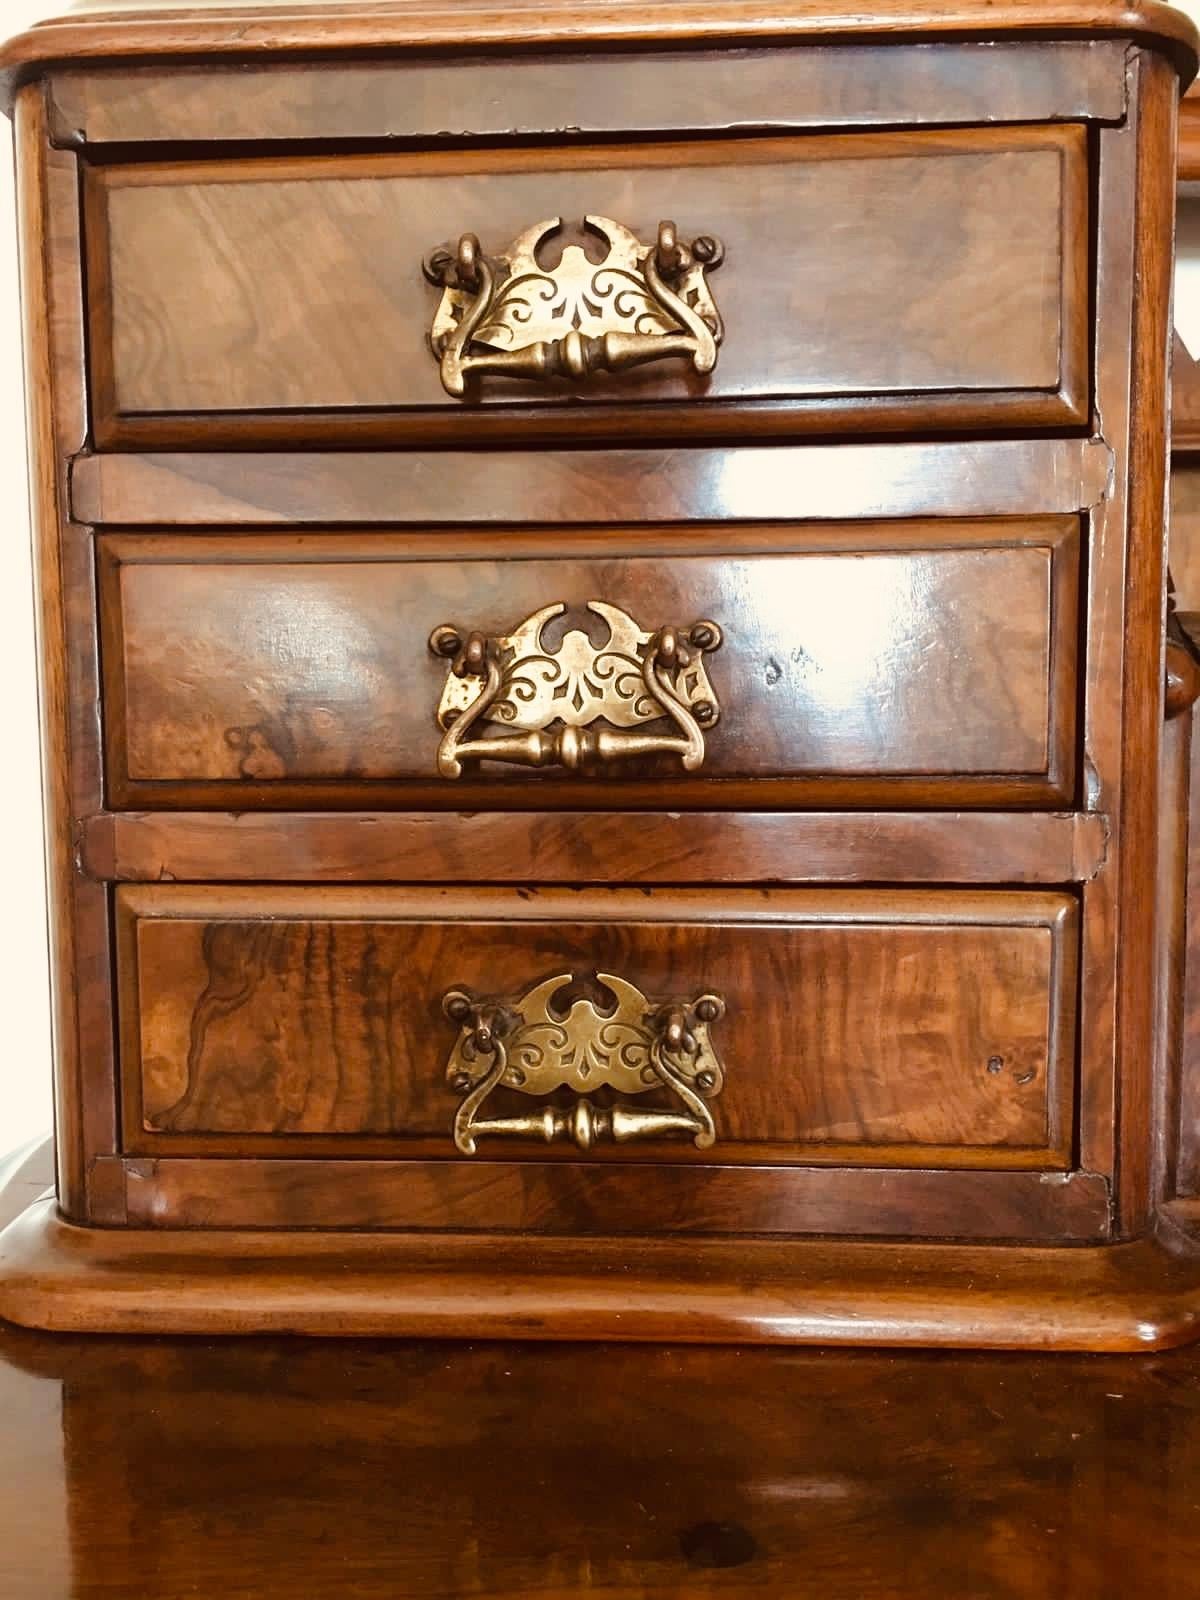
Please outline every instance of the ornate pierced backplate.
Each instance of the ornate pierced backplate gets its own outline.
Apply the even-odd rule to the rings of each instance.
[[[617,607],[593,599],[586,608],[607,625],[608,638],[598,646],[580,629],[569,630],[553,653],[543,645],[542,634],[548,623],[568,610],[565,603],[550,604],[523,621],[512,633],[495,641],[502,682],[499,693],[488,708],[487,718],[519,731],[542,730],[557,722],[573,727],[584,727],[602,718],[616,727],[628,728],[665,717],[666,710],[645,685],[645,651],[654,636]],[[710,728],[719,719],[719,708],[700,650],[674,671],[672,689],[688,709],[703,707],[700,720]],[[444,727],[473,706],[485,691],[484,677],[450,671],[438,707],[438,722]]]
[[[508,1060],[499,1085],[539,1097],[564,1087],[586,1094],[607,1086],[623,1094],[640,1094],[663,1084],[652,1057],[662,1038],[655,1020],[657,1009],[636,986],[612,974],[597,973],[598,982],[611,994],[611,1008],[580,997],[564,1011],[556,1008],[555,998],[574,982],[570,971],[544,980],[518,999],[505,1003],[512,1029],[504,1037]],[[717,1094],[723,1081],[722,1069],[709,1040],[707,1021],[696,1020],[691,1029],[697,1049],[684,1058],[683,1074],[691,1080],[704,1073],[711,1075],[704,1092]],[[447,1065],[447,1081],[456,1088],[486,1070],[472,1041],[474,1027],[468,1018],[461,1025],[459,1038]]]
[[[647,244],[614,219],[589,213],[584,227],[608,246],[603,260],[596,263],[578,243],[567,244],[555,265],[547,265],[548,243],[564,224],[560,216],[528,226],[505,250],[489,256],[473,233],[462,234],[456,245],[438,246],[424,261],[425,277],[443,290],[430,330],[430,342],[447,394],[463,399],[471,373],[543,380],[558,378],[583,379],[597,371],[615,371],[667,358],[683,358],[700,374],[712,372],[725,331],[705,274],[720,264],[724,248],[714,236],[700,236],[689,245],[678,239],[673,221],[660,222],[655,243]]]
[[[537,253],[564,225],[561,216],[539,221],[522,232],[496,260],[505,264],[508,276],[497,286],[485,319],[472,335],[473,341],[500,350],[518,349],[539,342],[553,343],[571,330],[592,338],[618,330],[649,336],[686,331],[648,288],[643,262],[654,246],[643,244],[627,227],[605,216],[587,215],[584,226],[608,244],[608,255],[597,265],[578,244],[567,245],[554,268],[542,268]],[[706,280],[704,263],[696,262],[675,287],[675,291],[716,334],[721,320]],[[455,333],[472,298],[463,288],[445,289],[431,328],[435,342]]]

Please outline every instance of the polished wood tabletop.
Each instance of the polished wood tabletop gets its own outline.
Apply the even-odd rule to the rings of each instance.
[[[793,1600],[937,1600],[1189,1600],[1200,1595],[1200,1349],[1147,1356],[1042,1356],[765,1349],[245,1339],[56,1338],[3,1327],[0,1331],[0,1593],[4,1600],[184,1600],[376,1600],[557,1597],[778,1596]]]
[[[1142,1357],[1046,1357],[686,1348],[52,1337],[0,1331],[0,1590],[8,1600],[90,1600],[94,1597],[381,1597],[708,1596],[1017,1598],[1200,1596],[1200,1357],[1184,1354]]]

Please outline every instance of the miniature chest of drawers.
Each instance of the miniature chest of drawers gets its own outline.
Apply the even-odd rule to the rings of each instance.
[[[58,1191],[0,1238],[0,1315],[53,1329],[369,1333],[1134,1347],[1183,1341],[1200,1325],[1200,1253],[1175,1194],[1179,1092],[1168,989],[1175,944],[1155,878],[1180,841],[1162,730],[1200,678],[1167,613],[1163,551],[1174,142],[1178,93],[1196,65],[1190,24],[1166,7],[1007,1],[986,8],[677,6],[472,4],[82,10],[6,48],[18,139],[55,963]]]

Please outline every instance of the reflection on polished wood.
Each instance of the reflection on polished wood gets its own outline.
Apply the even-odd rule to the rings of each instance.
[[[759,1145],[758,1157],[788,1164],[839,1155],[858,1165],[1068,1167],[1078,918],[1068,895],[1035,892],[891,890],[662,891],[489,889],[188,888],[162,884],[119,889],[116,910],[126,1149],[173,1155],[178,1135],[198,1136],[187,1153],[236,1154],[229,1136],[276,1134],[270,1155],[293,1155],[296,1136],[396,1135],[395,1155],[448,1151],[451,1114],[445,1086],[444,990],[516,997],[558,973],[617,973],[658,997],[719,991],[727,1005],[720,1051],[745,1067],[725,1083],[720,1110],[722,1159],[738,1159],[737,1145]],[[294,1224],[336,1226],[327,1206],[295,1195]],[[660,1163],[692,1152],[669,1143],[653,1149]],[[497,1226],[485,1188],[477,1225]],[[763,1000],[763,980],[790,1005]],[[215,1220],[202,1206],[190,1222]],[[497,1084],[496,1112],[509,1089]]]
[[[968,13],[897,0],[750,16],[748,0],[596,0],[572,11],[568,60],[558,0],[464,0],[451,12],[380,0],[293,11],[222,3],[39,29],[0,62],[42,61],[19,93],[54,874],[61,1190],[0,1236],[0,1315],[60,1331],[899,1344],[1145,1351],[1200,1333],[1200,1225],[1173,1182],[1189,1165],[1163,1019],[1182,1010],[1159,923],[1179,945],[1179,887],[1159,916],[1156,861],[1179,865],[1190,664],[1174,647],[1164,736],[1163,505],[1175,102],[1196,48],[1182,18],[1109,0],[1004,0]],[[569,219],[537,267],[584,279],[580,218],[618,216],[647,247],[662,219],[727,247],[715,297],[730,330],[711,375],[663,362],[544,390],[489,372],[477,396],[449,397],[425,341],[441,289],[421,276],[423,253],[460,240],[461,289],[487,291],[474,263],[544,217]],[[533,1146],[519,1083],[498,1084],[486,1115],[512,1136],[470,1156],[446,1077],[446,991],[503,1003],[570,971],[582,991],[616,973],[650,999],[723,997],[712,1152],[677,1137],[591,1144],[631,1115],[609,1083],[565,1140]],[[610,777],[585,770],[615,736],[573,701],[541,729],[563,772],[494,761],[509,700],[442,705],[449,662],[500,669],[487,647],[548,606],[547,659],[591,660],[597,599],[657,633],[653,688],[696,695],[686,748],[642,749]],[[798,119],[799,79],[775,106],[773,52],[795,37],[846,53],[866,45],[852,89],[840,55]],[[738,39],[764,42],[734,93],[699,89],[717,36],[735,75]],[[269,115],[260,78],[222,124],[243,67],[285,69]],[[598,329],[539,330],[576,370]],[[655,1135],[682,1131],[660,1082],[640,1098]],[[187,80],[173,133],[159,80],[180,52]],[[587,47],[634,61],[627,102]],[[711,1515],[682,1529],[683,1554],[712,1553]],[[714,657],[709,684],[679,654],[680,629]],[[434,767],[450,710],[466,748]],[[449,42],[457,92],[429,98]],[[130,80],[153,58],[149,97],[130,111]],[[551,1091],[551,1132],[572,1115],[565,1082]],[[170,1518],[140,1541],[153,1558],[170,1546]],[[469,1566],[442,1593],[483,1589]]]
[[[611,314],[547,320],[561,341],[533,364],[544,380],[600,361],[585,396],[618,412],[597,430],[626,440],[678,434],[677,419],[657,415],[659,402],[690,402],[688,436],[731,431],[727,414],[710,428],[704,416],[712,406],[742,405],[735,431],[753,433],[758,400],[786,407],[785,432],[866,426],[881,408],[904,430],[1075,427],[1087,423],[1087,143],[1082,125],[1053,125],[665,143],[546,147],[87,166],[83,168],[95,425],[100,445],[255,443],[257,414],[310,413],[309,442],[345,443],[340,413],[394,412],[393,443],[573,440],[594,430],[573,404],[574,383],[528,385],[530,350],[521,358],[500,327],[508,291],[493,252],[587,283],[605,256],[582,219],[614,219],[651,241],[662,218],[675,219],[683,239],[718,238],[727,262],[711,285],[699,266],[678,280],[649,273],[655,325],[678,329],[666,348],[695,357],[620,371],[632,349],[582,344]],[[647,330],[647,307],[629,286],[609,301],[615,277],[607,272],[582,296],[583,307],[640,308],[622,339]],[[534,344],[552,298],[542,276],[518,315]],[[559,217],[570,230],[535,254],[532,237]],[[460,406],[471,368],[486,375],[466,413]],[[467,225],[471,259],[445,272]],[[740,334],[717,351],[721,317]],[[444,295],[469,291],[453,321]],[[485,360],[473,336],[501,344]]]
[[[856,803],[1068,804],[1073,791],[1079,531],[1077,516],[986,520],[523,532],[486,539],[477,534],[109,535],[99,540],[110,804],[143,806],[268,804],[319,807],[365,795],[434,807],[626,805],[729,807],[752,796],[773,805],[845,797]],[[675,657],[664,654],[665,624],[676,639]]]
[[[223,812],[103,814],[88,818],[81,831],[79,859],[88,876],[115,881],[473,882],[486,847],[492,883],[850,883],[876,877],[887,882],[1058,884],[1090,881],[1102,868],[1107,855],[1107,819],[1096,813],[915,812],[641,813],[605,812],[332,813]]]
[[[6,1600],[218,1600],[459,1600],[555,1600],[590,1595],[619,1600],[762,1596],[788,1600],[1195,1600],[1200,1583],[1200,1352],[1121,1358],[628,1347],[55,1338],[0,1329],[0,1589]]]
[[[157,528],[379,524],[594,525],[597,521],[685,523],[719,518],[764,520],[946,516],[1028,516],[1088,510],[1104,500],[1113,464],[1112,450],[1100,439],[1067,438],[891,445],[886,443],[672,449],[421,453],[357,451],[106,454],[76,457],[71,473],[72,515],[84,524]]]
[[[558,1600],[594,1594],[612,1600],[760,1596],[767,1600],[1080,1600],[1192,1600],[1200,1590],[1200,1350],[1134,1357],[668,1347],[46,1336],[0,1324],[0,1592],[6,1600],[215,1600],[459,1600]],[[47,1147],[25,1170],[38,1182],[51,1173]],[[0,1190],[0,1218],[13,1195]]]

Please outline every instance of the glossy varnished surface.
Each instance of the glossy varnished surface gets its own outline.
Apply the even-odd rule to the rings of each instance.
[[[957,390],[944,417],[966,427],[1075,426],[1086,420],[1086,140],[1082,126],[867,133],[810,138],[423,153],[410,156],[124,164],[87,169],[86,212],[95,420],[100,443],[217,439],[203,418],[223,413],[225,438],[254,440],[253,414],[394,410],[401,443],[418,424],[421,437],[546,439],[538,411],[571,405],[556,435],[581,432],[577,385],[484,380],[465,408],[445,396],[427,342],[438,295],[422,277],[422,257],[470,230],[492,256],[541,218],[562,218],[574,240],[587,213],[613,218],[647,239],[668,215],[687,239],[707,232],[722,240],[727,258],[711,282],[728,331],[715,372],[703,381],[674,361],[588,383],[585,397],[620,407],[606,432],[634,438],[661,426],[641,403],[689,399],[688,431],[695,432],[713,403],[791,402],[796,428],[825,430],[859,420],[893,398],[891,426],[929,427],[928,404]],[[563,239],[538,252],[543,271],[558,266]],[[497,402],[514,409],[507,423],[486,415]],[[596,264],[606,253],[593,236],[587,245]],[[313,437],[336,437],[333,420]],[[753,432],[751,411],[736,426]],[[164,419],[150,434],[141,421]]]
[[[826,0],[820,5],[789,3],[765,10],[760,0],[688,0],[687,4],[645,5],[636,0],[605,0],[582,9],[566,0],[475,0],[475,4],[419,8],[382,0],[301,9],[276,0],[243,0],[242,4],[161,0],[113,8],[101,0],[14,38],[0,56],[0,66],[11,72],[25,64],[65,59],[215,53],[340,51],[385,46],[446,47],[541,42],[596,43],[645,39],[688,40],[787,37],[810,40],[879,34],[993,37],[999,35],[1135,36],[1167,48],[1187,80],[1196,70],[1196,30],[1186,14],[1156,0],[1004,0],[981,13],[977,0],[942,6],[934,0],[880,0],[867,10],[853,0]]]
[[[1103,441],[1072,438],[899,445],[869,444],[625,450],[446,452],[319,451],[315,452],[138,454],[113,452],[75,458],[70,475],[72,512],[79,522],[120,527],[355,526],[370,524],[594,525],[599,517],[617,522],[681,522],[735,519],[1037,516],[1095,508],[1106,496],[1113,453]]]
[[[598,76],[580,106],[593,135],[579,136],[541,110],[530,76],[514,72],[490,133],[475,141],[458,99],[431,129],[417,100],[407,143],[385,143],[368,96],[354,123],[357,79],[324,55],[373,29],[369,64],[376,72],[399,61],[404,43],[436,45],[443,56],[449,13],[325,8],[282,21],[278,11],[171,13],[54,36],[77,38],[85,55],[122,43],[119,78],[136,70],[152,39],[187,56],[190,72],[216,71],[204,41],[220,37],[241,51],[237,63],[306,48],[311,55],[291,63],[318,76],[335,70],[318,105],[305,104],[312,80],[290,77],[268,131],[247,99],[225,143],[161,138],[161,96],[130,118],[123,148],[86,144],[86,124],[98,126],[86,92],[82,127],[69,125],[70,100],[30,87],[23,162],[35,179],[28,246],[37,355],[31,370],[40,434],[39,528],[46,585],[47,741],[55,780],[63,1025],[64,1208],[106,1227],[66,1226],[46,1205],[0,1240],[0,1312],[31,1325],[140,1331],[330,1333],[678,1340],[941,1343],[1143,1349],[1193,1338],[1200,1324],[1200,1279],[1192,1243],[1155,1211],[1168,1065],[1156,1049],[1164,1006],[1156,967],[1155,842],[1162,721],[1162,473],[1176,67],[1157,43],[1127,46],[1149,19],[1090,7],[901,12],[884,0],[870,20],[872,60],[897,32],[906,56],[922,30],[990,39],[1000,27],[1038,63],[1018,92],[999,59],[945,62],[948,95],[914,94],[911,81],[885,116],[884,92],[859,95],[860,133],[826,114],[840,102],[832,76],[805,120],[746,125],[732,98],[705,102],[694,127],[681,125],[698,80],[681,72],[647,124],[644,83],[623,112]],[[436,1149],[403,1160],[374,1119],[381,1037],[394,1023],[372,967],[375,944],[384,944],[406,1015],[404,981],[435,957],[440,971],[471,953],[482,987],[505,949],[504,989],[519,966],[565,950],[586,959],[596,928],[563,912],[532,937],[519,916],[502,920],[503,936],[457,942],[436,926],[416,952],[391,932],[377,941],[370,885],[492,881],[486,844],[474,878],[462,869],[467,829],[441,827],[424,869],[412,848],[363,847],[386,780],[358,776],[371,767],[376,735],[324,779],[302,715],[287,727],[287,708],[274,716],[267,757],[296,759],[300,784],[327,782],[347,798],[333,831],[312,823],[326,796],[304,795],[304,812],[255,819],[276,860],[298,847],[315,860],[316,889],[220,886],[242,836],[232,814],[287,780],[259,771],[247,777],[182,779],[170,828],[103,812],[132,798],[148,814],[153,798],[100,783],[100,711],[118,727],[122,686],[109,682],[103,705],[96,683],[97,654],[108,670],[122,658],[111,632],[98,646],[91,560],[97,530],[166,536],[202,556],[208,540],[255,550],[257,541],[312,533],[351,549],[359,539],[443,536],[446,554],[496,563],[513,554],[512,529],[546,540],[583,538],[588,528],[637,526],[640,560],[655,526],[702,538],[700,523],[1065,515],[1087,528],[1077,619],[1055,591],[1049,632],[1087,641],[1077,673],[1046,666],[1044,650],[996,652],[975,699],[943,661],[932,693],[904,702],[907,745],[928,732],[936,698],[940,722],[968,750],[981,707],[996,748],[1041,726],[1050,702],[1049,745],[1069,750],[1077,783],[1006,795],[987,826],[1012,830],[1003,848],[993,849],[982,823],[951,843],[949,828],[912,821],[923,852],[902,869],[905,891],[880,874],[905,854],[906,810],[881,829],[872,848],[869,821],[825,837],[823,855],[877,905],[887,895],[937,892],[979,900],[1029,882],[1031,898],[1065,896],[1079,912],[1080,1004],[1058,1006],[1080,1039],[1058,1105],[1057,1171],[999,1139],[975,1085],[954,1098],[972,1128],[955,1125],[953,1145],[921,1145],[944,1166],[912,1168],[905,1144],[938,1119],[918,1105],[920,1093],[884,1106],[868,1062],[883,1061],[890,1095],[908,1063],[887,1055],[893,1001],[868,1010],[859,991],[919,992],[913,1034],[931,1037],[937,1073],[977,1059],[990,1005],[1008,1006],[1014,1033],[1030,1038],[1021,983],[1055,987],[1029,951],[1046,927],[989,930],[983,957],[965,962],[951,950],[959,930],[932,936],[915,964],[894,959],[901,940],[889,925],[879,937],[889,956],[854,960],[841,927],[799,963],[748,959],[748,931],[713,907],[770,881],[769,833],[735,808],[771,804],[747,770],[724,832],[710,823],[683,850],[687,891],[653,877],[652,843],[638,842],[636,915],[609,919],[604,940],[666,977],[719,961],[751,1004],[748,1054],[766,1059],[780,1093],[729,1102],[730,1127],[752,1134],[763,1114],[798,1105],[815,1084],[832,1123],[870,1135],[882,1108],[900,1143],[870,1145],[870,1161],[535,1159],[460,1160]],[[788,234],[792,182],[770,211],[739,187],[734,156],[753,146],[757,174],[801,168],[828,203],[784,253],[806,270],[762,274],[766,289],[734,304],[741,361],[756,348],[755,370],[723,365],[727,399],[654,398],[657,442],[602,397],[582,429],[584,407],[550,406],[563,431],[538,426],[513,450],[477,450],[476,420],[527,400],[459,410],[420,398],[415,348],[390,340],[389,359],[412,375],[417,410],[452,416],[465,433],[453,450],[386,449],[393,372],[347,317],[331,328],[323,309],[343,288],[377,323],[426,328],[394,314],[400,244],[380,230],[379,193],[418,172],[483,204],[497,224],[521,187],[627,180],[648,203],[677,164],[685,200],[697,173],[713,178],[712,204],[727,202],[739,258],[769,268],[773,233]],[[867,18],[841,11],[817,21],[683,2],[670,12],[593,7],[571,20],[574,44],[656,35],[675,50],[678,43],[794,33],[842,51]],[[620,880],[622,867],[596,816],[613,798],[589,794],[591,821],[573,824],[569,800],[547,792],[508,828],[510,902],[530,893],[515,863],[542,863],[550,884]],[[106,875],[163,877],[125,897],[146,896],[152,912],[198,894],[200,934],[147,933],[142,994],[123,963],[124,1017],[139,1035],[115,1065]],[[155,1108],[148,1128],[128,1071],[147,1040],[160,1056],[188,1054],[203,1080],[200,1122],[166,1126],[179,1099]],[[485,14],[461,5],[453,14],[455,53],[469,61],[471,42],[520,44],[533,60],[562,17],[517,7]],[[304,190],[309,232],[288,244],[282,269],[244,214],[248,177]],[[217,233],[229,248],[211,275],[235,286],[246,344],[272,358],[252,371],[204,292],[194,259],[210,259],[209,234],[193,225],[196,190],[211,188]],[[800,323],[817,295],[839,310],[833,355],[808,394],[790,332],[778,333],[772,308]],[[252,653],[249,673],[304,678],[305,652],[325,625],[300,606]],[[1045,606],[1009,570],[1002,587],[1019,605],[1000,611],[989,582],[959,574],[998,638],[1020,618],[1046,637]],[[936,171],[960,155],[912,158],[904,203],[852,169],[873,162],[894,175],[916,149],[999,159],[975,184],[949,184]],[[94,382],[81,389],[80,270],[75,208],[85,170],[105,172],[104,191],[90,184],[88,292]],[[153,706],[142,682],[139,783],[159,782],[144,741],[186,744],[180,708]],[[987,654],[961,621],[961,607],[925,634],[931,661],[948,638],[955,668]],[[755,846],[745,885],[715,890],[701,870],[704,850],[728,859],[747,835]],[[929,775],[887,780],[890,791],[867,805],[910,807],[927,820],[944,797],[919,787]],[[242,1039],[244,987],[288,1047],[271,1057],[272,1036]],[[1112,35],[1067,83],[1057,44]],[[869,747],[862,684],[851,685],[843,717],[859,750]],[[279,893],[303,896],[305,916],[270,921],[261,906]],[[819,443],[784,446],[798,413],[818,412]],[[852,1081],[820,1071],[824,1037],[831,1055],[858,1063]],[[1021,817],[1018,805],[1088,806],[1089,815]],[[152,636],[165,585],[137,610],[137,633]],[[987,1170],[963,1153],[986,1130],[988,1163],[1018,1158],[1007,1170]],[[176,631],[191,635],[212,610],[202,600],[176,616]],[[162,338],[161,348],[137,340],[140,296]],[[798,1018],[793,1001],[810,974],[821,1001]],[[786,1079],[791,1033],[803,1034],[804,1071]],[[1012,200],[1014,163],[1027,170],[1028,216]],[[1009,877],[1021,843],[1043,827],[1038,853]],[[261,720],[240,708],[218,726],[254,733]],[[338,259],[342,220],[350,219],[360,253]],[[177,281],[194,284],[183,311],[162,308]],[[673,566],[646,569],[648,594],[668,588]],[[170,884],[176,866],[201,870],[209,885]],[[1086,220],[1079,179],[1082,117],[1087,128]],[[108,249],[101,231],[103,193],[116,200]],[[681,917],[673,896],[695,894],[703,917]],[[887,208],[879,249],[862,219]],[[133,214],[170,196],[154,229]],[[405,793],[406,812],[426,813],[441,802]],[[1085,296],[1070,268],[1094,265],[1094,284]],[[804,841],[797,833],[784,864],[792,883]],[[820,803],[828,813],[851,797],[831,784]],[[78,419],[100,452],[76,456]],[[1047,420],[1070,425],[1058,437],[1029,438]],[[628,392],[651,396],[655,378],[635,375]],[[404,100],[400,77],[387,77],[383,97]],[[480,544],[470,552],[455,544],[468,523]],[[385,837],[401,843],[409,826],[394,816]],[[858,190],[864,209],[845,210],[841,189]],[[962,131],[930,134],[930,112]],[[227,813],[197,827],[193,817],[220,804]],[[330,1098],[322,1073],[345,1064]],[[1033,687],[1007,663],[1011,655],[1032,670]],[[882,442],[897,422],[913,443]],[[325,687],[313,678],[312,706],[324,710]],[[714,570],[735,552],[707,547]],[[338,1156],[339,1139],[355,1143],[358,1160]],[[299,1124],[327,1131],[285,1131],[299,1102]],[[404,677],[385,650],[377,670]],[[287,140],[286,148],[256,149],[256,138]],[[229,374],[215,397],[210,364]],[[845,310],[853,278],[866,293]],[[217,782],[236,784],[237,799],[219,796]],[[960,295],[965,261],[975,298]],[[930,1101],[944,1119],[944,1083]],[[862,607],[846,606],[853,637]],[[602,839],[600,856],[588,859],[589,840]],[[1054,124],[1061,132],[1037,133],[1030,124]]]
[[[715,1108],[720,1137],[709,1161],[743,1157],[936,1165],[1066,1166],[1068,1154],[1076,918],[1068,896],[1036,893],[854,892],[537,894],[533,892],[174,888],[122,888],[117,899],[127,1149],[171,1152],[171,1136],[220,1135],[275,1134],[280,1156],[294,1136],[392,1134],[450,1156],[449,1128],[456,1099],[446,1087],[444,1065],[457,1032],[441,1016],[441,998],[450,988],[512,1001],[555,974],[613,973],[659,999],[719,992],[729,1008],[714,1032],[727,1080]],[[647,1153],[659,1161],[697,1154],[685,1142],[657,1142]],[[502,1159],[521,1142],[487,1151]]]
[[[0,1336],[0,1588],[8,1600],[172,1600],[233,1594],[244,1600],[415,1600],[468,1595],[494,1600],[600,1595],[609,1600],[719,1596],[875,1600],[1195,1599],[1200,1586],[1200,1356],[1056,1357],[481,1345],[52,1339],[5,1328]]]
[[[1064,802],[1072,797],[1079,522],[1067,517],[964,522],[701,528],[680,532],[609,528],[582,533],[282,536],[116,536],[100,542],[101,614],[105,645],[110,804],[242,806],[246,788],[292,806],[362,799],[385,783],[398,799],[458,808],[502,804],[734,804],[766,779],[773,803],[843,798],[895,803],[897,779],[932,803]],[[704,664],[723,712],[707,735],[702,769],[683,774],[676,756],[642,759],[572,777],[495,763],[469,764],[458,783],[436,776],[437,710],[450,667],[427,648],[430,634],[443,623],[498,639],[550,604],[569,608],[545,627],[544,648],[556,656],[566,630],[583,630],[600,650],[611,630],[587,609],[593,601],[621,608],[647,631],[712,618],[724,639]],[[602,686],[593,679],[576,692],[594,700]]]
[[[310,813],[248,812],[130,813],[90,817],[80,833],[80,860],[87,875],[107,881],[272,882],[472,882],[478,878],[481,852],[488,851],[492,883],[577,885],[610,882],[657,884],[849,883],[877,877],[891,883],[1068,884],[1090,880],[1102,869],[1107,847],[1104,817],[1095,814],[981,811],[672,813],[574,810],[563,812]]]
[[[64,145],[190,144],[203,148],[240,139],[296,142],[353,138],[529,136],[570,128],[581,138],[635,129],[642,133],[719,132],[937,124],[1026,123],[1092,118],[1118,122],[1124,109],[1118,40],[1094,39],[1038,45],[943,41],[935,52],[916,43],[809,45],[803,52],[770,46],[646,55],[602,50],[464,58],[463,53],[378,60],[246,63],[232,76],[213,63],[55,69],[49,81],[53,137]]]

